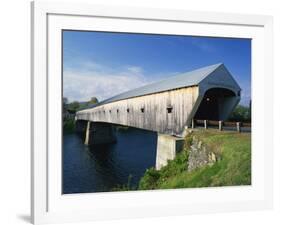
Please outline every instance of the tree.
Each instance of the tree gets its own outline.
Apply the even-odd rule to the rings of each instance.
[[[231,114],[229,118],[230,121],[248,122],[251,121],[251,115],[250,108],[245,106],[239,105],[238,105]]]
[[[68,109],[73,111],[77,111],[80,107],[80,105],[78,101],[73,101],[75,102],[71,102],[68,106]]]
[[[90,103],[93,104],[94,104],[98,103],[98,99],[95,97],[91,97]]]

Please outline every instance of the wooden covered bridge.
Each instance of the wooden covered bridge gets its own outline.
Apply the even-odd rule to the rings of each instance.
[[[235,107],[240,102],[241,89],[230,73],[224,65],[220,63],[171,77],[167,79],[128,91],[105,100],[95,105],[91,108],[76,112],[76,123],[78,131],[85,133],[85,144],[95,144],[112,142],[116,139],[111,124],[128,126],[157,132],[160,135],[181,135],[186,127],[191,125],[192,119],[207,120],[226,120]]]

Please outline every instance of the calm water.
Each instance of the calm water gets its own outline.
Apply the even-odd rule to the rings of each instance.
[[[109,191],[118,185],[128,184],[128,177],[132,175],[131,182],[131,186],[136,187],[141,177],[144,173],[146,169],[155,165],[156,155],[156,147],[157,137],[156,133],[130,128],[131,129],[117,131],[117,143],[113,144],[96,146],[85,146],[82,139],[76,134],[65,134],[63,140],[63,193],[77,193],[98,192]]]

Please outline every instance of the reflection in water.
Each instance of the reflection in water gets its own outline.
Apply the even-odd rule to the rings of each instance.
[[[155,165],[156,155],[156,147],[157,137],[156,133],[137,129],[129,128],[131,129],[117,131],[117,143],[113,144],[92,146],[85,146],[82,139],[76,134],[65,134],[63,138],[63,193],[77,193],[98,192],[109,191],[118,185],[122,185],[127,184],[129,175],[132,175],[131,184],[132,186],[137,187],[139,180],[147,168],[149,168]]]

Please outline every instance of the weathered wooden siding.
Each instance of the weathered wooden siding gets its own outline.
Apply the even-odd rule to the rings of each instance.
[[[118,101],[95,107],[95,108],[84,110],[77,113],[77,120],[88,120],[96,122],[106,122],[150,130],[162,133],[174,133],[178,134],[182,132],[185,126],[190,122],[191,114],[194,110],[194,106],[199,96],[198,86],[192,86],[194,87],[189,87],[152,94],[144,96],[136,97]],[[172,107],[172,112],[168,113],[167,107]],[[140,111],[144,107],[144,112]]]

